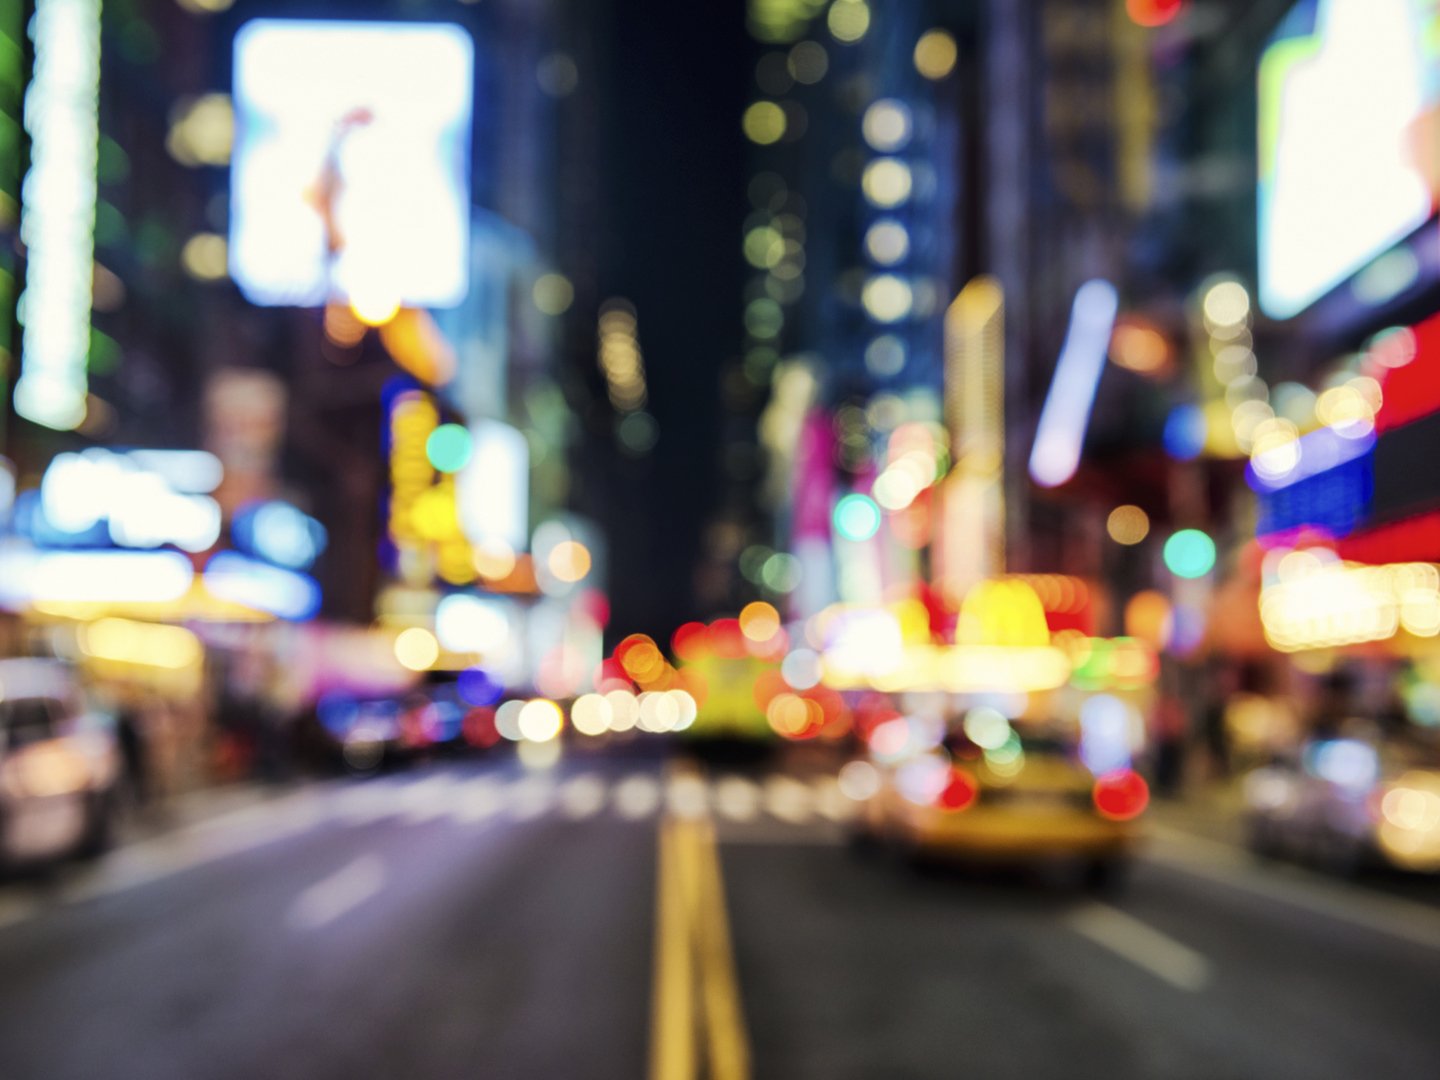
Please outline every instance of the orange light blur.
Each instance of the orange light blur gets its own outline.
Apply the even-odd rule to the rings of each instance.
[[[473,565],[480,576],[488,581],[502,580],[509,576],[516,566],[517,556],[507,543],[497,540],[490,540],[473,548],[472,553]]]
[[[673,653],[680,659],[693,662],[703,659],[709,652],[707,633],[707,628],[704,623],[692,622],[684,624],[675,631],[671,641]]]
[[[777,733],[790,738],[805,738],[817,733],[824,724],[824,711],[818,702],[789,693],[780,693],[771,700],[766,710],[766,717],[771,726]]]
[[[1126,605],[1124,616],[1125,631],[1127,635],[1143,641],[1157,651],[1165,649],[1170,641],[1173,623],[1171,604],[1163,594],[1152,589],[1135,594]]]
[[[1140,26],[1149,28],[1163,25],[1173,20],[1182,8],[1182,0],[1126,0],[1126,11],[1133,22]]]
[[[761,672],[756,678],[753,689],[753,697],[758,708],[763,712],[767,712],[773,699],[782,694],[791,692],[779,669],[772,669]]]
[[[667,664],[662,654],[651,638],[641,633],[625,638],[615,650],[615,657],[628,675],[637,682],[642,684],[655,680],[664,674]]]
[[[367,325],[358,318],[351,308],[345,305],[332,303],[326,307],[323,322],[325,336],[335,345],[343,347],[351,347],[360,343],[368,329]]]
[[[1161,332],[1149,324],[1132,316],[1118,321],[1112,334],[1109,354],[1112,361],[1118,365],[1136,373],[1149,376],[1166,373],[1171,365],[1171,351],[1169,343]]]
[[[456,356],[453,348],[429,314],[424,309],[402,309],[380,328],[382,342],[398,366],[422,381],[437,386],[449,383],[456,373]]]
[[[1022,574],[1011,576],[1028,584],[1034,589],[1046,613],[1074,614],[1080,612],[1089,602],[1089,589],[1084,580],[1074,576],[1055,574]]]
[[[551,573],[562,582],[573,583],[580,581],[589,573],[592,563],[591,554],[584,545],[576,541],[566,541],[556,545],[551,551],[547,560],[547,565]]]
[[[756,601],[746,606],[740,613],[739,620],[741,631],[745,637],[754,642],[767,642],[776,635],[780,628],[780,617],[777,609],[768,603],[761,601]]]
[[[789,652],[790,642],[789,636],[784,629],[777,629],[771,637],[763,641],[758,641],[747,639],[747,649],[749,653],[759,659],[778,663],[784,659],[785,655]]]
[[[702,673],[694,668],[683,668],[675,671],[673,681],[673,689],[682,690],[689,694],[696,704],[697,708],[703,708],[709,696],[709,689],[707,681]]]

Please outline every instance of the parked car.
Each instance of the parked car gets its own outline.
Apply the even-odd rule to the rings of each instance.
[[[0,659],[0,811],[0,861],[12,865],[102,851],[110,842],[120,770],[120,755],[112,717],[91,708],[73,667],[55,659]]]
[[[1408,748],[1376,746],[1355,737],[1311,741],[1296,760],[1279,762],[1254,770],[1244,779],[1248,842],[1257,853],[1303,862],[1340,873],[1350,873],[1367,864],[1379,863],[1414,871],[1440,871],[1440,768]]]

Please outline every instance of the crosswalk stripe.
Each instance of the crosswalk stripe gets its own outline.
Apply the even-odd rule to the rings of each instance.
[[[603,809],[607,792],[603,780],[592,774],[586,774],[569,779],[560,789],[560,805],[563,815],[573,820],[582,820],[595,816]]]
[[[615,810],[621,817],[633,820],[637,820],[653,815],[660,805],[660,788],[658,782],[648,775],[636,774],[625,779],[615,786],[612,797]]]
[[[635,773],[610,783],[596,773],[585,773],[558,782],[547,775],[528,775],[507,781],[491,775],[465,779],[453,773],[437,773],[404,781],[378,780],[332,791],[316,816],[355,826],[392,818],[411,826],[448,818],[460,824],[477,824],[502,815],[518,821],[532,821],[554,811],[569,820],[580,821],[596,817],[608,808],[621,819],[637,821],[655,815],[663,806],[678,817],[695,818],[713,815],[738,824],[752,823],[764,816],[790,825],[805,826],[818,820],[839,823],[849,821],[856,808],[831,775],[804,781],[785,775],[771,775],[760,782],[734,774],[705,779],[691,775],[676,777],[664,786],[650,773]]]
[[[505,806],[505,793],[503,787],[491,778],[483,777],[457,786],[453,794],[454,802],[451,817],[460,824],[474,824],[487,820],[500,812]]]
[[[763,791],[765,809],[774,817],[791,824],[803,824],[809,821],[813,814],[813,801],[810,789],[799,781],[789,777],[776,775],[766,780]]]
[[[517,781],[508,788],[511,815],[514,819],[522,821],[532,820],[541,816],[549,810],[554,801],[555,787],[553,781],[545,778],[534,777]]]
[[[449,813],[454,801],[452,793],[456,785],[452,776],[441,774],[421,780],[402,789],[400,795],[400,810],[403,820],[408,824],[419,824],[435,820]]]
[[[740,777],[730,776],[722,779],[714,785],[714,805],[720,815],[730,820],[743,823],[753,821],[759,814],[761,807],[760,788],[752,782]]]

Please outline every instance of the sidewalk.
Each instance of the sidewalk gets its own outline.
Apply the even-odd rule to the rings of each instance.
[[[286,807],[302,807],[318,783],[312,779],[281,783],[246,782],[198,790],[121,813],[109,852],[90,860],[67,859],[24,867],[0,879],[0,928],[29,918],[49,906],[75,902],[128,887],[275,838],[295,826],[285,819],[295,817]]]
[[[295,780],[282,783],[254,781],[244,781],[195,790],[138,807],[127,807],[116,826],[114,847],[119,848],[155,839],[232,814],[284,798],[311,786],[311,780]]]

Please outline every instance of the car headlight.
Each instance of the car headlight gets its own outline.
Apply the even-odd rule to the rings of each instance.
[[[1433,789],[1397,784],[1386,792],[1381,803],[1381,810],[1386,822],[1403,831],[1428,832],[1440,825],[1440,794]]]
[[[3,785],[10,793],[18,797],[43,797],[68,794],[86,789],[91,783],[92,771],[86,758],[62,741],[48,741],[26,747],[14,753],[5,761],[3,769]]]

